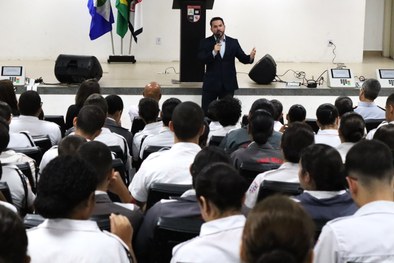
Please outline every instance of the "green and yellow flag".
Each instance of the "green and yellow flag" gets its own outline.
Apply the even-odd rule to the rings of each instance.
[[[116,3],[116,8],[118,9],[117,22],[117,27],[116,31],[118,35],[122,38],[124,37],[128,30],[129,17],[130,7],[130,0],[117,0]]]

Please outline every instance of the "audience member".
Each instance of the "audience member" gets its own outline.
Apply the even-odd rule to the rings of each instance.
[[[29,243],[28,250],[34,262],[131,262],[127,252],[133,253],[131,244],[132,238],[132,227],[125,216],[111,214],[110,218],[111,230],[113,234],[101,231],[95,222],[88,220],[95,205],[94,196],[97,180],[94,170],[89,164],[75,156],[67,156],[65,157],[57,157],[48,164],[42,173],[38,187],[37,196],[35,203],[36,212],[47,219],[38,226],[27,231]]]
[[[30,90],[24,92],[20,95],[19,102],[19,106],[20,116],[12,118],[10,126],[10,131],[15,132],[28,131],[32,136],[39,135],[48,135],[52,144],[52,145],[56,145],[60,142],[61,138],[61,134],[60,127],[56,124],[52,122],[41,120],[38,117],[42,111],[42,104],[40,95],[35,91]]]
[[[378,140],[386,144],[391,150],[394,155],[394,124],[390,123],[389,124],[381,126],[375,133],[373,138],[374,140]]]
[[[345,163],[346,154],[354,144],[363,139],[365,135],[365,122],[361,115],[353,112],[348,112],[341,116],[340,123],[338,131],[341,142],[336,148],[340,154],[343,161]]]
[[[253,141],[245,148],[241,148],[237,150],[231,154],[232,163],[236,169],[239,169],[242,163],[258,164],[263,171],[267,166],[271,168],[272,164],[273,164],[278,166],[283,163],[283,157],[279,149],[275,149],[268,143],[268,138],[272,136],[273,130],[273,125],[274,121],[271,114],[264,110],[256,110],[251,117],[248,129],[253,139]]]
[[[10,106],[12,113],[14,117],[19,115],[18,103],[15,92],[15,88],[13,85],[12,81],[11,81],[7,79],[2,79],[4,80],[0,80],[0,101],[2,101],[6,103]]]
[[[149,135],[143,140],[139,157],[143,160],[143,154],[146,148],[150,146],[166,146],[171,147],[174,143],[174,133],[170,130],[169,125],[170,120],[171,122],[173,112],[176,106],[182,102],[176,98],[170,98],[163,102],[162,109],[160,115],[163,124],[158,134],[153,134]]]
[[[334,105],[326,103],[319,106],[316,112],[317,121],[316,121],[319,127],[319,130],[315,136],[315,143],[321,143],[329,145],[335,148],[340,145],[341,141],[339,137],[338,130],[338,124],[339,120],[338,116],[338,112]]]
[[[306,109],[301,105],[299,104],[295,104],[290,107],[290,108],[287,115],[286,114],[287,124],[282,126],[280,130],[282,133],[286,130],[289,124],[295,122],[305,122],[306,120]]]
[[[30,258],[27,253],[28,241],[26,233],[25,228],[21,219],[12,211],[6,207],[0,206],[0,263],[30,263]]]
[[[203,125],[204,126],[204,130],[202,134],[200,136],[198,141],[198,145],[202,148],[204,148],[208,146],[208,137],[210,130],[209,125],[207,121],[208,120],[204,120]]]
[[[204,168],[198,175],[195,182],[196,196],[201,208],[201,214],[205,222],[201,227],[199,236],[174,247],[172,262],[240,262],[240,246],[242,233],[246,218],[241,214],[241,209],[246,186],[245,181],[231,165],[224,163],[215,163]]]
[[[145,262],[149,262],[148,257],[149,259],[151,249],[153,249],[153,245],[154,231],[160,217],[169,217],[173,218],[184,217],[190,217],[201,216],[200,209],[196,198],[195,187],[196,178],[203,168],[209,165],[217,162],[230,163],[228,155],[224,153],[224,151],[217,147],[211,146],[202,149],[196,156],[190,167],[190,173],[192,177],[192,182],[193,188],[185,192],[179,199],[163,200],[157,203],[147,211],[140,229],[138,233],[135,245],[136,254],[139,261]]]
[[[364,120],[371,119],[385,119],[385,110],[377,105],[376,105],[374,101],[378,96],[381,89],[380,81],[371,78],[364,81],[360,90],[359,95],[359,99],[358,106],[353,110],[362,116]]]
[[[343,163],[339,154],[335,149],[330,146],[323,144],[316,144],[305,148],[301,156],[300,163],[299,181],[305,192],[293,198],[299,201],[305,210],[312,218],[318,222],[325,222],[339,217],[353,215],[357,209],[356,205],[353,201],[350,195],[346,190],[346,182]]]
[[[283,106],[282,104],[279,100],[275,99],[274,99],[270,101],[273,104],[274,108],[274,112],[273,116],[274,120],[274,131],[280,131],[283,125]]]
[[[354,215],[337,219],[329,222],[324,227],[315,247],[315,253],[314,262],[344,262],[393,262],[394,258],[394,208],[392,184],[393,182],[393,158],[390,150],[384,143],[374,140],[366,140],[358,143],[350,149],[346,157],[345,168],[350,192],[355,203],[360,207]]]
[[[191,184],[191,178],[189,172],[189,167],[197,154],[201,149],[198,144],[200,135],[203,133],[204,129],[203,123],[204,119],[204,115],[200,106],[193,102],[184,102],[175,107],[169,126],[174,133],[174,139],[175,143],[170,150],[163,151],[150,154],[143,162],[139,170],[135,175],[129,187],[133,201],[138,203],[142,207],[147,200],[150,185],[155,182],[166,183]]]
[[[384,121],[376,128],[369,131],[366,137],[366,139],[372,140],[373,139],[375,131],[381,127],[381,126],[386,125],[389,123],[394,123],[394,93],[393,93],[389,95],[386,100],[385,113],[385,120],[387,121]]]
[[[249,145],[252,140],[251,135],[248,131],[247,126],[241,128],[230,131],[221,142],[220,147],[225,149],[226,152],[230,154],[239,148],[245,148]],[[250,120],[255,112],[260,109],[269,112],[273,116],[275,111],[273,104],[269,100],[265,99],[258,99],[253,103],[249,112],[248,119]],[[281,133],[279,132],[273,131],[271,135],[268,140],[269,144],[275,149],[280,149],[280,145]]]
[[[314,225],[311,219],[299,205],[287,197],[281,196],[272,196],[257,204],[249,214],[246,221],[242,237],[241,254],[241,260],[245,263],[311,263],[313,258],[314,230]]]
[[[335,107],[336,107],[340,118],[346,113],[354,111],[352,99],[346,96],[339,96],[335,101]]]
[[[69,107],[66,114],[66,123],[65,128],[68,129],[72,127],[73,127],[73,121],[75,117],[77,117],[78,114],[80,110],[83,106],[85,102],[86,99],[92,94],[96,93],[100,94],[101,93],[100,89],[100,85],[96,79],[89,79],[84,81],[80,84],[75,97],[75,104],[69,106]]]
[[[157,82],[153,81],[145,85],[143,93],[143,98],[151,98],[158,102],[158,104],[160,100],[162,95],[161,92],[161,87]],[[139,118],[139,107],[136,105],[131,105],[129,108],[128,114],[129,114],[131,122],[132,123],[135,118]]]
[[[213,132],[219,129],[222,129],[222,125],[220,125],[218,118],[218,112],[220,111],[219,106],[219,100],[213,100],[208,106],[206,117],[208,118],[209,122],[210,133],[211,131]]]
[[[260,188],[261,183],[265,180],[289,182],[299,182],[298,176],[299,168],[298,162],[299,163],[301,152],[308,146],[314,143],[314,133],[310,126],[304,123],[298,122],[294,122],[289,124],[288,128],[284,132],[281,139],[281,147],[284,159],[284,162],[278,169],[265,172],[257,175],[246,193],[245,204],[248,208],[252,208],[255,206]]]

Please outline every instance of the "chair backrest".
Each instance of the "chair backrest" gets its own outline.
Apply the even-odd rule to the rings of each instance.
[[[316,243],[318,239],[322,230],[322,229],[329,220],[321,220],[323,219],[317,220],[319,219],[314,219],[315,227],[315,241]]]
[[[64,120],[64,116],[62,115],[45,115],[44,118],[45,121],[48,121],[56,123],[58,125],[59,125],[61,131],[62,137],[64,137],[66,129],[65,121]]]
[[[299,183],[286,182],[274,181],[265,180],[261,183],[257,199],[257,203],[258,202],[264,199],[269,196],[276,194],[281,194],[291,196],[298,195],[302,193],[303,191]]]
[[[35,161],[37,165],[40,164],[43,154],[40,148],[41,147],[36,146],[34,147],[28,147],[12,148],[10,148],[16,152],[21,153],[22,153],[26,155],[35,160]]]
[[[43,154],[52,147],[52,144],[50,139],[48,135],[36,135],[32,136],[33,140],[36,145],[37,146],[41,148],[42,154]]]
[[[387,121],[384,119],[369,119],[365,120],[365,123],[367,131],[368,132],[373,129],[377,128],[383,121]]]
[[[115,157],[120,159],[125,164],[127,160],[127,156],[124,153],[122,149],[119,145],[111,145],[113,146],[109,146],[110,151],[115,154]]]
[[[115,171],[119,172],[120,175],[122,179],[126,186],[128,186],[130,182],[129,177],[126,170],[125,165],[121,159],[117,158],[116,158],[112,160],[112,166]]]
[[[35,192],[36,194],[36,182],[37,178],[33,178],[33,175],[29,163],[25,162],[24,163],[20,163],[16,164],[16,165],[23,174],[28,178],[31,188],[34,194]],[[37,172],[37,169],[36,170]]]
[[[319,125],[318,127],[316,120],[317,121],[316,119],[311,119],[307,118],[305,121],[305,123],[309,125],[315,133],[317,133],[319,129]]]
[[[213,136],[210,138],[209,145],[210,146],[219,146],[224,137],[225,136]]]
[[[145,125],[145,123],[142,118],[137,117],[133,120],[131,128],[131,132],[133,136],[138,132],[144,129]]]
[[[266,163],[262,164],[260,163],[242,162],[239,168],[239,172],[242,177],[244,177],[248,185],[250,185],[258,174],[262,173],[267,171],[276,169],[280,167],[280,164],[270,163]]]
[[[4,196],[5,197],[7,202],[13,204],[10,190],[8,185],[7,182],[0,182],[0,191]]]
[[[170,262],[172,255],[172,248],[178,244],[198,236],[202,225],[204,221],[201,217],[175,218],[164,217],[160,217],[157,225],[154,232],[152,256],[151,262],[158,262],[163,263]]]
[[[145,160],[150,154],[155,152],[167,150],[171,148],[172,147],[164,146],[148,146],[148,147],[144,149],[143,156],[143,160]]]
[[[146,205],[146,209],[148,209],[154,205],[154,204],[162,199],[168,199],[171,197],[177,197],[181,196],[184,192],[192,188],[192,185],[175,184],[159,183],[153,183],[150,187],[148,194],[148,197]]]

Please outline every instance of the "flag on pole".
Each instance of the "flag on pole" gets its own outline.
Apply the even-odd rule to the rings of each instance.
[[[130,7],[129,28],[133,37],[134,41],[137,42],[137,36],[143,32],[143,28],[142,23],[143,19],[142,12],[142,0],[133,0],[130,5]]]
[[[116,8],[118,9],[117,22],[117,34],[122,37],[123,39],[128,30],[129,12],[130,0],[117,0],[116,3]]]
[[[112,24],[114,23],[114,19],[111,6],[110,0],[88,0],[88,5],[89,12],[92,18],[91,22],[89,35],[91,40],[97,39],[108,32],[112,31]]]

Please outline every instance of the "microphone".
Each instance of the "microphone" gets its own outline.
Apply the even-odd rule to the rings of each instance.
[[[221,40],[221,32],[217,32],[215,35],[216,39],[216,43],[219,44]]]

